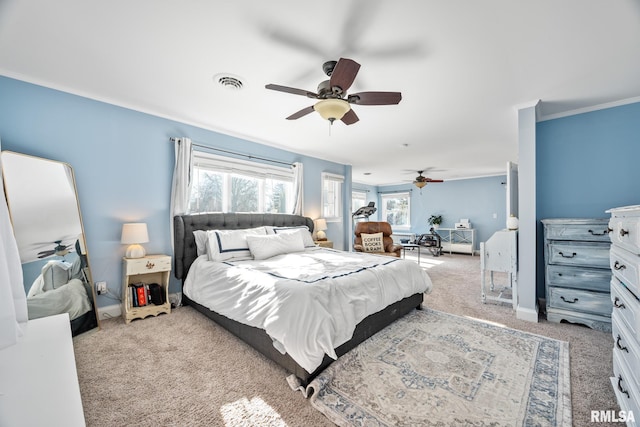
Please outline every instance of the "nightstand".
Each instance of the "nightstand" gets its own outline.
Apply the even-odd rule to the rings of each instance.
[[[329,248],[333,248],[333,242],[329,240],[326,240],[322,241],[314,241],[315,244],[320,247]]]
[[[167,255],[148,255],[141,258],[123,258],[123,279],[122,302],[122,314],[126,324],[130,323],[134,319],[150,316],[156,316],[162,313],[170,313],[171,308],[168,296],[169,277],[171,269],[171,257]],[[161,296],[164,302],[160,304],[155,304],[151,301],[149,284],[159,284],[161,292]]]

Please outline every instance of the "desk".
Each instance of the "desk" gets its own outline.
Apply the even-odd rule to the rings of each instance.
[[[452,253],[452,252],[467,253],[473,256],[475,243],[475,229],[453,228],[440,228],[435,230],[441,237],[442,251]]]
[[[418,263],[420,266],[420,245],[416,244],[407,243],[405,244],[401,244],[401,245],[403,249],[402,250],[403,258],[405,258],[405,253],[407,248],[414,249],[412,248],[417,248],[418,258]]]

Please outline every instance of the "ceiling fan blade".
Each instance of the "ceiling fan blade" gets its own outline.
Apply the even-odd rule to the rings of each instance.
[[[362,92],[354,94],[349,95],[347,100],[350,103],[361,105],[387,105],[398,104],[402,98],[401,93],[399,92],[377,92]]]
[[[426,178],[426,181],[430,183],[441,183],[445,181],[442,180],[437,180],[429,178]]]
[[[341,88],[343,92],[346,92],[351,86],[360,68],[360,64],[350,59],[340,58],[340,59],[335,66],[330,78],[330,86],[332,87],[337,86]]]
[[[52,255],[56,252],[53,250],[49,250],[47,251],[39,252],[38,254],[38,258],[44,258]]]
[[[359,121],[359,117],[356,114],[353,109],[351,109],[342,117],[341,121],[347,125],[350,125],[355,123]]]
[[[314,111],[315,111],[313,106],[309,106],[293,114],[286,118],[288,120],[294,120],[309,114]]]
[[[300,89],[284,86],[273,84],[268,84],[264,87],[267,89],[284,92],[299,95],[305,96],[311,98],[318,98],[318,95],[312,92],[306,90]]]

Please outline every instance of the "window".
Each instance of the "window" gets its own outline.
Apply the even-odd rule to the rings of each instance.
[[[394,229],[410,229],[410,193],[406,193],[401,193],[383,194],[381,198],[382,200],[382,215],[383,221],[386,221],[390,223]]]
[[[322,217],[329,222],[336,222],[342,220],[342,185],[344,180],[343,176],[326,173],[322,173],[322,204],[323,208]]]
[[[293,208],[293,172],[289,169],[208,154],[200,152],[194,152],[194,160],[193,183],[190,196],[189,213],[214,212],[254,212],[277,213],[290,213]]]
[[[353,190],[352,193],[351,204],[351,208],[352,212],[354,212],[359,208],[367,205],[366,196],[366,191],[358,190]]]

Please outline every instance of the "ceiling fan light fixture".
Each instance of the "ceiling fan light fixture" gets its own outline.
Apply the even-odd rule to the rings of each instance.
[[[421,189],[427,185],[427,182],[425,181],[414,181],[415,186]]]
[[[329,99],[325,99],[318,102],[314,105],[314,110],[320,114],[322,118],[331,122],[342,119],[347,112],[351,109],[350,105],[346,100],[340,99],[331,98]]]

